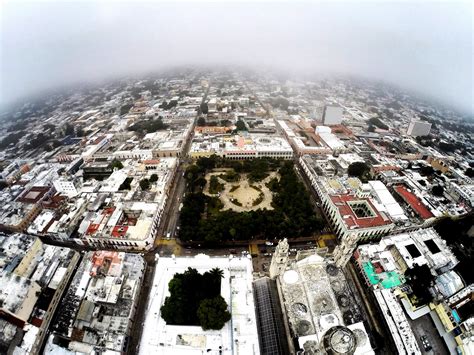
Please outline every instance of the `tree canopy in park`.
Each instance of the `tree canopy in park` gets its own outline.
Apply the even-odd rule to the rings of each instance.
[[[312,207],[307,190],[294,171],[292,162],[272,159],[261,160],[259,159],[244,161],[225,160],[215,157],[198,159],[196,164],[189,167],[185,174],[188,186],[188,192],[184,200],[180,216],[180,231],[179,238],[184,242],[190,241],[203,243],[208,246],[217,245],[227,241],[233,241],[259,239],[267,239],[271,240],[284,237],[290,238],[295,237],[309,236],[324,226],[322,219],[318,218]],[[230,210],[220,211],[222,204],[218,197],[211,197],[203,194],[202,190],[206,182],[203,177],[205,172],[219,166],[232,167],[236,173],[245,172],[257,179],[267,176],[270,170],[278,170],[281,179],[272,179],[266,186],[273,192],[272,210],[262,209],[245,212],[237,212]]]
[[[224,299],[220,296],[221,282],[223,275],[223,271],[218,268],[214,268],[202,274],[193,268],[189,268],[183,273],[175,274],[173,278],[168,285],[170,296],[166,297],[165,301],[161,308],[161,317],[165,320],[167,324],[176,325],[200,325],[204,330],[211,329],[220,330],[230,318],[231,316],[227,309],[228,307]]]

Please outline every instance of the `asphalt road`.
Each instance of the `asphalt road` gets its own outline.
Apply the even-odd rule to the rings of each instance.
[[[135,314],[132,318],[132,325],[127,352],[129,354],[136,354],[138,353],[142,330],[145,318],[145,312],[154,278],[156,262],[155,259],[156,254],[163,255],[172,255],[174,248],[170,248],[165,244],[160,244],[160,242],[169,232],[172,237],[176,235],[176,230],[179,219],[179,209],[185,190],[185,183],[184,174],[188,160],[187,156],[190,148],[194,129],[198,116],[194,120],[192,131],[185,143],[174,178],[171,184],[169,195],[155,239],[153,249],[144,255],[147,265],[145,271],[136,309]],[[205,93],[201,102],[205,102],[209,91],[210,84]]]
[[[166,238],[168,231],[170,234],[170,236],[174,237],[179,215],[179,207],[182,201],[183,196],[185,189],[186,184],[183,175],[185,171],[184,163],[183,165],[181,162],[177,169],[167,202],[167,204],[162,216],[162,220],[158,229],[154,244],[154,249],[159,248],[159,242],[161,238]]]
[[[155,271],[155,255],[168,256],[174,253],[178,255],[187,256],[191,256],[201,253],[205,253],[209,255],[228,255],[230,248],[220,249],[201,249],[181,248],[174,242],[174,237],[176,237],[177,227],[179,220],[179,207],[182,201],[185,190],[185,180],[183,174],[186,168],[188,162],[187,155],[191,144],[192,133],[186,142],[173,182],[169,192],[169,196],[155,240],[153,249],[144,255],[147,265],[144,276],[137,306],[131,329],[127,354],[137,354],[139,350],[139,345],[141,337],[146,308],[150,293]],[[271,258],[272,248],[266,248],[255,260],[255,271],[260,272],[267,273]],[[320,206],[320,201],[314,190],[309,182],[306,178],[304,173],[300,173],[299,163],[295,161],[298,173],[304,182],[311,196],[311,201],[318,213],[328,220]],[[244,251],[248,251],[248,247],[233,247],[233,251],[237,256]],[[302,249],[312,246],[307,243],[294,245],[297,249]],[[323,232],[332,232],[329,223]],[[208,88],[201,102],[205,102],[209,89]],[[170,233],[170,240],[162,240]]]
[[[424,354],[447,355],[449,352],[444,341],[440,336],[432,319],[430,315],[428,314],[415,320],[411,320],[408,316],[407,318],[412,328],[418,344],[421,351]],[[427,337],[428,341],[432,347],[432,350],[426,351],[423,346],[422,342],[420,337],[424,335]]]

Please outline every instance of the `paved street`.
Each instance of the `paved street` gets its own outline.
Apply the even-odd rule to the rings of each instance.
[[[378,354],[395,354],[389,343],[383,340],[386,339],[390,339],[388,333],[377,308],[373,306],[373,297],[371,293],[359,278],[357,272],[352,263],[349,262],[345,267],[344,272],[349,285],[353,291],[354,295],[358,301],[364,314],[364,318],[368,321],[371,341],[377,347],[376,352]]]
[[[144,275],[142,286],[136,311],[133,321],[132,328],[129,339],[128,354],[137,354],[139,347],[145,315],[146,306],[148,302],[155,271],[155,257],[157,254],[161,256],[180,255],[185,255],[187,254],[180,245],[178,245],[174,239],[179,217],[179,209],[186,187],[184,175],[188,161],[187,156],[191,143],[193,135],[193,130],[184,145],[174,179],[171,184],[169,195],[162,217],[160,225],[156,234],[153,249],[144,255],[147,265]],[[209,91],[210,84],[206,90],[201,103],[205,102]],[[166,240],[167,233],[170,233],[170,239]],[[196,123],[197,115],[194,123]]]
[[[179,256],[193,256],[200,253],[217,256],[231,253],[237,256],[250,251],[254,256],[253,261],[254,271],[263,275],[268,275],[269,268],[275,245],[255,244],[246,246],[218,249],[194,249],[190,247],[184,247],[178,244],[175,239],[178,233],[177,227],[179,219],[179,212],[186,186],[184,176],[188,161],[186,157],[189,150],[192,137],[191,135],[185,144],[178,168],[171,186],[168,199],[155,240],[153,249],[145,255],[147,265],[142,288],[130,338],[130,342],[128,350],[128,354],[137,354],[139,343],[141,337],[144,318],[155,270],[155,255],[166,256],[174,255]],[[309,182],[300,170],[297,159],[295,159],[295,165],[297,172],[310,194],[310,198],[315,210],[325,221],[327,225],[323,230],[323,234],[314,239],[308,238],[299,238],[290,244],[292,254],[296,254],[296,250],[302,250],[319,246],[327,246],[332,250],[337,242],[326,217],[320,206],[319,198]],[[366,316],[372,325],[378,332],[383,334],[383,330],[380,326],[370,304],[365,302],[367,312]],[[364,298],[364,294],[357,285],[357,280],[349,280],[356,292],[362,292],[357,297]],[[204,102],[207,95],[207,91],[202,101]],[[354,276],[351,272],[347,275]]]
[[[430,315],[428,314],[415,320],[411,320],[408,316],[407,318],[412,328],[416,338],[421,351],[423,353],[435,355],[441,355],[450,354],[443,340],[440,336]],[[424,350],[420,337],[426,335],[428,341],[432,347],[432,350],[428,351]]]

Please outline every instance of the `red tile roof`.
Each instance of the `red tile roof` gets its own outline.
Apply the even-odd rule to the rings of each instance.
[[[35,203],[39,201],[43,196],[51,190],[51,187],[41,186],[35,186],[22,193],[20,197],[17,198],[17,201],[27,203]]]
[[[111,265],[118,264],[121,262],[120,254],[118,252],[112,251],[95,251],[92,257],[92,261],[93,265],[91,269],[90,273],[92,276],[96,276],[97,274],[98,269],[103,265],[105,261],[108,261]]]
[[[350,229],[355,229],[376,227],[391,224],[391,220],[386,216],[381,214],[370,201],[368,198],[360,198],[354,195],[350,194],[341,194],[339,195],[331,195],[330,197],[333,203],[338,209],[341,216],[346,225]],[[348,202],[352,201],[356,202],[361,201],[367,202],[372,209],[377,214],[373,217],[359,218],[353,211]]]
[[[434,216],[428,209],[414,194],[407,190],[404,186],[400,185],[399,185],[394,188],[397,193],[403,198],[405,202],[409,204],[415,212],[419,214],[423,219],[428,219]]]
[[[94,145],[96,145],[100,143],[100,142],[106,137],[102,135],[102,136],[97,137],[92,143]]]
[[[150,160],[143,160],[143,163],[146,165],[155,165],[160,163],[160,159],[152,159]]]
[[[125,236],[128,229],[128,226],[122,226],[118,225],[114,227],[112,232],[112,236],[117,238]]]

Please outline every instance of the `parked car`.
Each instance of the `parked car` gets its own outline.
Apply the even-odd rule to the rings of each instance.
[[[429,351],[432,350],[432,347],[429,342],[426,335],[424,335],[420,337],[420,339],[422,343],[422,345],[425,351]]]

